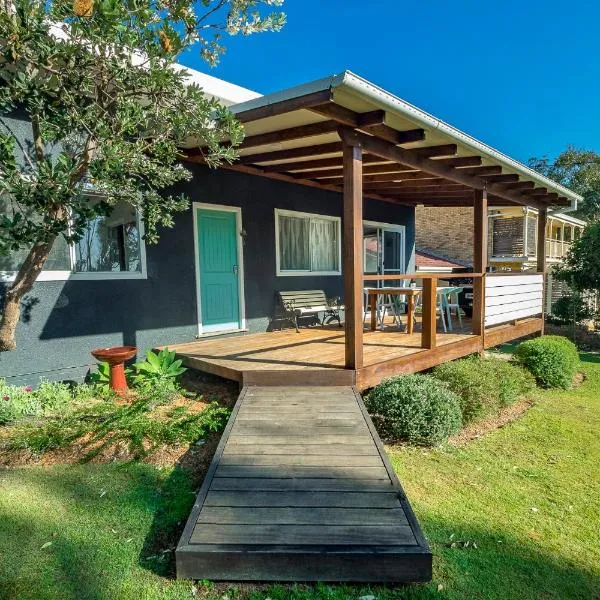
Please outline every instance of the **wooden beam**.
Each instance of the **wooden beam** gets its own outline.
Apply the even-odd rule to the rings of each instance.
[[[343,269],[344,291],[345,321],[345,368],[350,369],[359,369],[363,367],[363,279],[363,249],[362,245],[363,233],[362,163],[362,152],[359,145],[352,144],[352,138],[344,136],[343,143],[344,184],[343,189]]]
[[[547,217],[547,209],[544,208],[539,210],[537,221],[537,272],[546,274],[546,235],[548,218]]]
[[[404,164],[418,170],[442,177],[452,181],[466,185],[474,189],[482,190],[486,184],[478,177],[466,175],[461,170],[448,167],[434,160],[420,156],[413,150],[408,150],[388,143],[382,140],[357,132],[357,137],[364,151],[398,163]],[[491,182],[488,186],[488,191],[508,200],[525,206],[529,205],[536,206],[527,198],[516,192],[503,190],[501,186]]]
[[[523,190],[532,189],[535,187],[535,183],[530,181],[521,181],[513,183],[509,183],[504,186],[505,189],[511,190],[515,189],[519,189]]]
[[[473,198],[474,212],[473,231],[474,229],[474,248],[473,271],[477,273],[483,273],[487,270],[488,256],[488,241],[487,237],[488,229],[488,206],[487,189],[475,190]],[[483,337],[484,333],[485,301],[485,277],[473,278],[473,308],[472,325],[474,334]]]
[[[538,211],[537,226],[537,272],[543,274],[543,279],[542,310],[546,305],[546,285],[547,281],[546,270],[546,237],[548,217],[548,212],[546,208],[543,208]],[[542,312],[541,335],[544,335],[545,312],[543,309]]]
[[[488,182],[500,183],[509,182],[517,182],[519,179],[519,175],[513,174],[508,174],[488,175],[478,174],[475,176],[479,177]]]
[[[408,182],[405,184],[388,184],[388,187],[381,187],[375,188],[367,186],[364,189],[368,191],[375,191],[384,194],[402,194],[406,195],[411,194],[418,194],[424,196],[432,194],[440,195],[441,194],[462,192],[463,193],[469,193],[471,189],[460,184],[441,184],[430,186],[421,186],[409,185],[420,182]]]
[[[456,153],[458,149],[456,144],[443,144],[443,145],[415,148],[410,151],[416,156],[427,158],[435,157],[440,156],[450,156]]]
[[[462,157],[458,157],[442,159],[438,159],[440,163],[444,164],[444,165],[457,168],[478,166],[482,164],[482,158],[478,156],[466,156]]]
[[[342,142],[331,142],[327,143],[268,152],[262,152],[241,156],[237,161],[238,164],[252,164],[297,158],[303,158],[312,157],[322,154],[338,153],[342,151]]]
[[[548,192],[547,188],[542,187],[534,189],[534,190],[528,194],[531,196],[544,196],[548,194]]]
[[[437,310],[436,312],[437,294],[437,277],[423,278],[422,303],[422,339],[421,344],[422,348],[430,350],[436,348]]]
[[[367,164],[363,166],[363,179],[367,176],[371,177],[376,176],[380,176],[394,178],[402,178],[406,176],[414,176],[418,175],[424,178],[429,178],[433,176],[416,171],[409,167],[389,162],[385,164]],[[339,178],[341,182],[342,175],[341,171],[337,167],[332,169],[315,171],[311,173],[311,177],[320,178]],[[364,157],[366,159],[368,155]]]
[[[321,106],[317,106],[310,108],[315,112],[337,121],[343,125],[369,132],[395,144],[403,144],[425,140],[425,131],[422,129],[418,129],[403,131],[399,131],[385,124],[385,111],[381,110],[377,110],[363,113],[357,113],[340,105],[331,102]]]
[[[271,172],[306,171],[323,167],[335,167],[342,166],[342,157],[333,157],[331,158],[327,158],[293,162],[283,163],[265,166],[265,170]],[[363,156],[363,163],[380,163],[386,160],[374,155]]]
[[[394,181],[376,181],[374,182],[363,178],[365,189],[388,188],[423,187],[435,187],[445,183],[446,184],[451,184],[451,182],[441,178],[433,178],[401,179]],[[452,184],[454,185],[462,185],[460,184]]]
[[[485,175],[500,174],[502,171],[502,167],[498,166],[482,166],[478,167],[459,169],[460,173],[468,175]]]
[[[298,97],[284,100],[256,108],[234,113],[237,120],[244,123],[292,112],[296,110],[310,108],[324,103],[331,99],[331,90],[322,90]]]
[[[338,124],[334,121],[322,121],[314,123],[292,127],[246,137],[238,147],[239,150],[247,148],[277,143],[332,133],[337,130]]]

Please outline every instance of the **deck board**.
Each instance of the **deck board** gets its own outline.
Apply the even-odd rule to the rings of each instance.
[[[358,393],[351,387],[308,388],[248,387],[243,389],[192,511],[176,552],[178,576],[198,579],[269,580],[393,581],[402,582],[430,580],[431,574],[431,554],[397,478],[390,465]],[[323,413],[323,403],[333,410]]]

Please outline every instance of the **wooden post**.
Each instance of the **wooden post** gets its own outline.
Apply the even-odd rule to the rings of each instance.
[[[485,273],[488,261],[488,246],[487,242],[488,232],[487,228],[488,224],[488,207],[487,190],[474,190],[474,252],[473,269],[474,273]],[[485,279],[483,275],[473,279],[473,308],[472,325],[474,334],[483,337],[484,333],[485,299]]]
[[[437,292],[437,278],[433,277],[423,278],[422,303],[422,341],[421,346],[425,349],[434,349],[436,346],[436,334],[437,316],[436,312]]]
[[[362,150],[352,137],[341,132],[343,143],[343,265],[345,318],[345,368],[350,369],[360,369],[363,365],[363,319],[362,314],[363,292],[363,254],[362,250],[363,228],[362,170]]]
[[[537,272],[543,274],[543,297],[542,306],[544,306],[547,292],[546,287],[546,240],[547,222],[548,218],[547,213],[547,209],[539,209],[538,215],[537,234]],[[544,322],[545,313],[542,311],[542,322],[541,335],[544,335]]]

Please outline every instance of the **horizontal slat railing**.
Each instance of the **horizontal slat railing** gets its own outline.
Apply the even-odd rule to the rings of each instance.
[[[485,298],[484,325],[487,327],[509,322],[528,317],[532,317],[543,313],[543,297],[544,277],[542,273],[490,273],[485,276]]]

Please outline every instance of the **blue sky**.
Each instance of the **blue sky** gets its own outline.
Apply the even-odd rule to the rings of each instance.
[[[265,94],[348,69],[519,160],[526,161],[531,155],[555,156],[569,144],[600,151],[600,50],[597,26],[600,21],[600,1],[527,0],[484,3],[472,0],[453,2],[434,0],[419,3],[390,0],[286,0],[284,7],[289,21],[282,32],[224,39],[228,49],[218,68],[210,69],[194,52],[182,56],[182,63]]]

